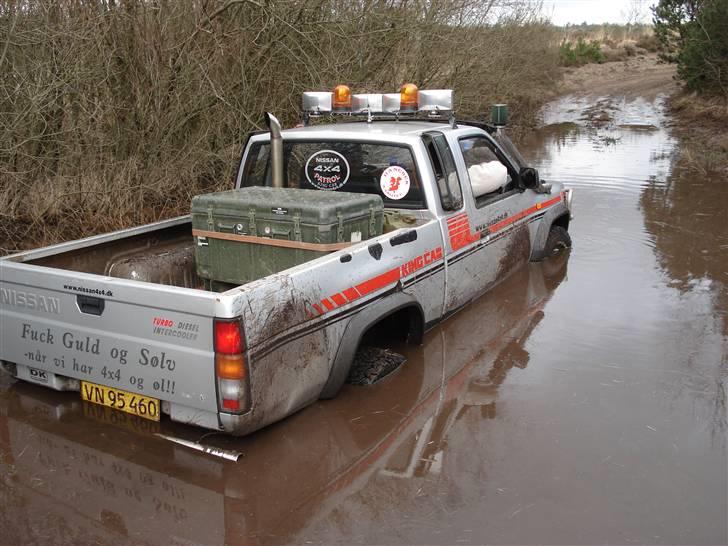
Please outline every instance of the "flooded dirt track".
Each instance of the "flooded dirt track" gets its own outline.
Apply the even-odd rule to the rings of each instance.
[[[243,439],[206,438],[218,446],[244,453],[237,464],[155,438],[153,426],[85,407],[75,394],[61,394],[3,380],[0,395],[0,543],[209,544],[331,543],[544,544],[725,544],[728,482],[726,395],[728,380],[728,218],[728,182],[680,170],[674,159],[675,141],[666,133],[660,100],[588,100],[566,97],[544,111],[545,126],[526,143],[525,151],[546,179],[561,179],[575,188],[572,255],[522,268],[474,304],[427,334],[422,348],[406,350],[407,364],[373,387],[347,386],[337,399],[316,404],[278,424]],[[196,438],[203,432],[164,424],[162,431]]]

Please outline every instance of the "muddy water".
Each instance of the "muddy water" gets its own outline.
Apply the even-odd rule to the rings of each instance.
[[[244,453],[238,464],[211,457],[155,437],[151,426],[83,406],[76,396],[7,382],[0,384],[0,543],[305,543],[403,543],[586,544],[597,543],[726,544],[727,480],[726,436],[728,232],[728,188],[711,177],[680,169],[672,157],[676,144],[665,130],[659,103],[563,99],[544,111],[545,127],[529,139],[524,150],[547,179],[562,179],[576,189],[572,255],[549,263],[524,267],[471,307],[427,334],[423,347],[407,351],[408,364],[380,384],[369,388],[348,386],[338,399],[315,405],[270,428],[240,440],[206,438],[217,445]],[[164,425],[162,432],[193,438],[200,431]]]

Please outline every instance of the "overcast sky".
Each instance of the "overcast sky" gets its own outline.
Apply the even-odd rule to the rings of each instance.
[[[636,9],[640,14],[640,22],[647,23],[651,22],[650,6],[658,0],[543,0],[543,12],[555,25],[577,24],[585,22],[592,24],[607,23],[627,23],[631,13]]]

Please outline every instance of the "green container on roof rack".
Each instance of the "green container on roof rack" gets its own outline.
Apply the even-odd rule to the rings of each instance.
[[[508,108],[506,104],[492,104],[490,112],[490,118],[491,124],[497,127],[501,127],[506,125],[508,120]]]

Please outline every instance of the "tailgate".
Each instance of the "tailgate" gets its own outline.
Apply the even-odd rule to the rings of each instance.
[[[78,388],[74,381],[62,386],[47,372],[120,389],[204,411],[217,412],[212,333],[216,294],[206,292],[68,271],[2,260],[0,264],[0,359],[18,364],[18,377],[54,388]]]

